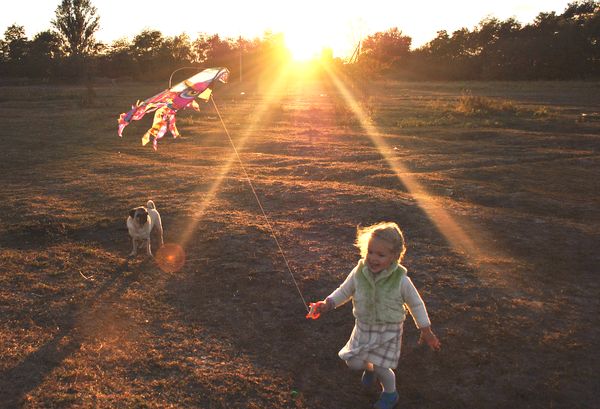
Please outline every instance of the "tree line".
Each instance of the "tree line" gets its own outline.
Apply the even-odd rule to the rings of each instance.
[[[463,28],[452,33],[440,30],[434,39],[417,49],[411,50],[412,39],[396,27],[370,35],[362,41],[351,61],[331,57],[331,52],[322,54],[328,61],[363,75],[382,75],[421,80],[560,80],[600,78],[600,0],[580,0],[569,4],[563,13],[540,13],[532,23],[524,25],[512,18],[505,20],[490,17],[483,20],[473,29]],[[6,29],[0,43],[0,76],[36,78],[48,80],[101,77],[152,80],[165,78],[174,70],[183,66],[228,66],[235,77],[251,78],[284,65],[291,58],[285,47],[283,34],[265,33],[261,39],[222,38],[217,34],[200,34],[194,39],[185,33],[167,38],[159,30],[146,29],[131,39],[119,39],[110,44],[104,44],[95,40],[95,34],[100,26],[100,17],[90,0],[62,0],[51,23],[52,29],[36,34],[31,40],[26,36],[24,27],[15,23]]]

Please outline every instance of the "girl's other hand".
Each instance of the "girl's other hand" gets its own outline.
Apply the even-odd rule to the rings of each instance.
[[[441,344],[439,340],[436,335],[432,332],[431,327],[420,328],[420,337],[418,343],[421,344],[425,342],[432,350],[439,351],[441,348]]]

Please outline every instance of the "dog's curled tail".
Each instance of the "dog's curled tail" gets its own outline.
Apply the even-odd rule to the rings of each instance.
[[[154,202],[152,200],[148,200],[146,207],[149,209],[156,209]]]

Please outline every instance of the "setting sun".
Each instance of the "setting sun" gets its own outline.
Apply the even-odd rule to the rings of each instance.
[[[301,62],[319,58],[321,55],[323,50],[329,47],[317,33],[307,32],[295,31],[293,32],[288,32],[284,34],[286,47],[292,55],[293,60]]]

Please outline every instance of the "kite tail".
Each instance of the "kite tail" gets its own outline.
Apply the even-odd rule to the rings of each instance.
[[[142,142],[142,146],[144,146],[148,144],[152,135],[152,129],[150,129],[144,134],[141,140]]]
[[[169,115],[166,107],[162,107],[155,112],[153,123],[152,127],[146,132],[142,138],[142,145],[144,146],[149,143],[150,139],[153,138],[153,147],[156,151],[157,147],[157,143],[158,139],[162,138],[166,132],[168,128],[167,124]]]
[[[153,148],[156,152],[157,148],[157,144],[158,140],[162,138],[166,132],[167,130],[167,124],[164,120],[160,128],[154,138],[153,143]]]
[[[129,123],[126,119],[127,113],[123,113],[119,116],[118,121],[118,125],[119,123],[118,130],[118,136],[122,138],[122,134],[123,130]]]
[[[198,103],[197,104],[196,100],[193,100],[190,105],[190,109],[191,108],[198,112],[200,111],[200,107]]]
[[[174,114],[170,119],[169,122],[169,130],[175,139],[176,138],[180,136],[180,134],[176,126],[176,119]]]

